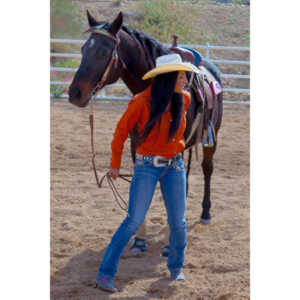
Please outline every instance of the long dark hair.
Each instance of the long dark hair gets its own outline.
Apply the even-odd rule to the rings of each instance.
[[[178,75],[178,72],[171,72],[158,75],[153,79],[151,90],[151,101],[150,116],[148,121],[141,132],[140,135],[138,144],[140,144],[147,138],[157,121],[160,125],[162,115],[165,111],[170,101],[171,103],[171,109],[172,120],[168,136],[168,141],[172,139],[179,127],[182,113],[183,103],[182,95],[173,91],[175,87]]]

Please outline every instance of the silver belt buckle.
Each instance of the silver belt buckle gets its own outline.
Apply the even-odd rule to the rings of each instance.
[[[154,156],[153,159],[153,165],[156,167],[163,167],[167,166],[171,164],[171,160],[169,158],[168,163],[159,163],[158,160],[161,159],[165,159],[166,161],[166,158],[159,156]]]
[[[136,159],[143,160],[144,156],[142,154],[136,153]]]

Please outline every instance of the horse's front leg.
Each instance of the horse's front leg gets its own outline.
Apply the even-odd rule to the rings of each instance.
[[[210,210],[211,206],[210,192],[211,180],[211,176],[213,172],[213,156],[215,152],[216,148],[216,144],[215,143],[214,147],[203,147],[203,155],[202,168],[204,176],[204,195],[202,203],[202,208],[203,208],[201,217],[200,222],[205,225],[210,224],[211,220]]]

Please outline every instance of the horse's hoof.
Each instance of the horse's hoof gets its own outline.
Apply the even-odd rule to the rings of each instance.
[[[131,253],[136,254],[147,251],[146,241],[143,239],[141,239],[137,237],[134,238],[131,248],[130,247],[130,251]]]
[[[200,220],[200,224],[207,225],[211,224],[211,219],[205,219],[201,218]]]

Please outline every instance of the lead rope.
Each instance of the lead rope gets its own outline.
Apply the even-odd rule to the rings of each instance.
[[[127,202],[125,201],[117,190],[111,178],[108,174],[108,172],[102,177],[100,181],[97,172],[96,168],[95,159],[96,154],[94,144],[94,111],[93,107],[95,96],[97,90],[102,88],[107,77],[113,64],[115,63],[115,68],[117,65],[117,60],[118,56],[117,49],[119,43],[119,39],[113,36],[104,30],[103,31],[102,26],[93,28],[91,28],[86,32],[91,32],[104,35],[112,39],[115,43],[111,58],[100,81],[96,85],[91,94],[92,96],[90,102],[90,112],[89,117],[91,133],[91,138],[92,160],[92,164],[97,186],[101,189],[104,178],[106,177],[109,185],[112,191],[116,201],[120,208],[128,214],[127,210],[128,206]],[[120,178],[130,183],[131,181],[125,177],[132,177],[132,174],[118,174]],[[122,59],[119,58],[124,68],[125,65]],[[121,205],[120,200],[122,201],[124,206]]]
[[[110,188],[112,191],[115,199],[118,205],[122,210],[126,211],[126,212],[128,216],[128,205],[127,203],[120,194],[117,189],[108,173],[108,171],[99,181],[99,179],[96,168],[95,159],[96,156],[94,144],[94,111],[93,106],[94,96],[93,96],[90,103],[90,113],[89,117],[91,133],[91,140],[92,160],[92,164],[95,177],[98,188],[101,188],[104,180],[106,178]],[[125,181],[130,182],[128,183],[132,182],[126,177],[132,177],[132,175],[130,174],[119,174],[118,178],[119,177]]]

